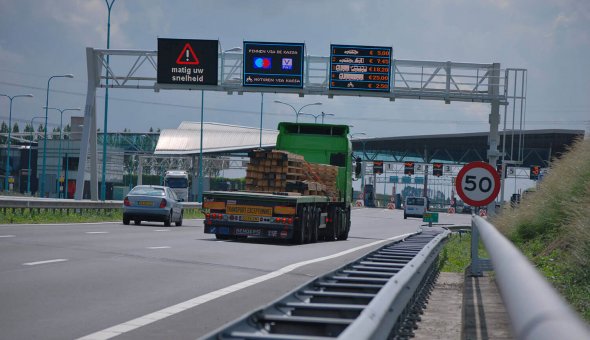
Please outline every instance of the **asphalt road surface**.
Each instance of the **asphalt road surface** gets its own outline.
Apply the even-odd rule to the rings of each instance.
[[[203,233],[202,220],[185,220],[185,226],[164,228],[161,223],[146,223],[139,226],[116,223],[58,224],[48,225],[0,225],[0,339],[104,339],[114,337],[118,339],[196,339],[241,316],[280,297],[317,276],[336,269],[383,245],[396,236],[416,232],[423,223],[420,219],[404,219],[402,210],[357,209],[352,212],[352,227],[348,241],[325,242],[295,246],[285,243],[256,240],[238,241],[217,241],[214,236]],[[440,214],[440,224],[469,224],[469,216]]]

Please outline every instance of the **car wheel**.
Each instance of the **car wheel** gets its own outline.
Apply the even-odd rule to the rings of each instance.
[[[130,219],[126,217],[123,217],[123,224],[125,225],[129,225],[130,223]]]
[[[164,226],[169,227],[171,225],[172,215],[172,210],[169,215],[168,215],[164,221]]]
[[[176,222],[175,223],[176,226],[182,226],[183,220],[183,213],[181,213],[180,216],[179,220]]]
[[[407,215],[405,213],[404,215],[404,219],[407,219]]]

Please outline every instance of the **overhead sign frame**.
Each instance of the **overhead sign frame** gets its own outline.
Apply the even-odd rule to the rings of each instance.
[[[458,195],[464,202],[472,206],[479,207],[488,205],[496,199],[500,191],[500,178],[495,168],[487,162],[477,161],[466,164],[458,173],[455,183],[455,187]]]
[[[379,92],[391,92],[391,84],[392,47],[330,44],[330,66],[329,89],[333,90],[356,91]]]
[[[242,85],[245,87],[273,87],[302,89],[304,84],[303,73],[304,75],[304,65],[305,43],[269,42],[243,41],[243,64]]]
[[[198,85],[218,85],[218,60],[219,40],[213,40],[179,39],[158,38],[157,84],[187,85],[191,86]]]

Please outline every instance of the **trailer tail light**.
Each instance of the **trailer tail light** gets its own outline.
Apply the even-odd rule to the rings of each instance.
[[[293,224],[293,218],[291,217],[292,218],[288,218],[288,222],[286,223],[290,224]]]
[[[131,204],[127,196],[126,198],[125,196],[124,201],[124,206],[131,206]]]
[[[209,220],[211,218],[211,214],[207,213],[206,215],[205,213],[205,219]]]
[[[166,199],[162,199],[160,203],[159,208],[165,208],[167,204],[167,203]]]
[[[326,217],[326,223],[331,223],[332,221],[332,219],[328,217]]]
[[[213,213],[212,215],[211,213],[211,217],[212,219],[216,219],[220,220],[223,219],[223,214],[219,213]]]

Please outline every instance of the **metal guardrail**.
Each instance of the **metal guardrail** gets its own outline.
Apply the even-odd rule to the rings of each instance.
[[[556,291],[534,267],[522,253],[491,224],[481,217],[473,216],[472,221],[472,275],[479,276],[482,270],[482,261],[477,254],[478,240],[480,235],[490,258],[500,292],[511,322],[514,334],[517,339],[551,340],[556,339],[590,339],[590,328],[571,308]]]
[[[123,205],[123,201],[114,200],[110,201],[72,200],[74,199],[49,199],[24,197],[16,198],[0,197],[0,207],[4,212],[7,209],[18,209],[22,210],[27,209],[45,210],[58,209],[81,209],[88,210],[95,209],[99,210],[108,209],[122,209]],[[201,207],[201,203],[191,202],[182,202],[183,206],[188,209],[196,209]]]
[[[367,339],[406,338],[411,336],[415,324],[438,272],[438,264],[436,260],[445,239],[451,232],[433,227],[383,247],[337,270],[315,279],[267,306],[249,314],[203,337],[202,339],[342,339],[348,340]]]

